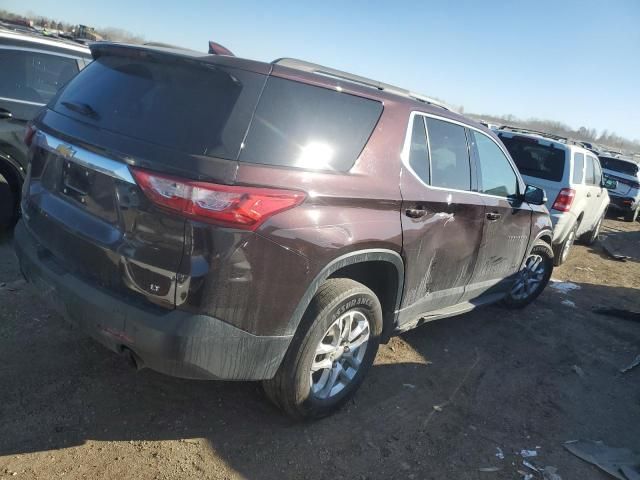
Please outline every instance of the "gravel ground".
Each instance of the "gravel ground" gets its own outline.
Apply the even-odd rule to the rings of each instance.
[[[640,225],[608,219],[602,234],[630,259],[624,263],[611,260],[599,247],[576,246],[567,263],[553,273],[554,283],[527,309],[515,312],[495,306],[450,319],[433,322],[396,338],[381,348],[376,364],[353,402],[335,416],[315,423],[293,424],[267,402],[258,384],[190,381],[171,378],[146,370],[134,372],[123,360],[71,328],[45,306],[21,279],[8,236],[0,238],[0,478],[160,478],[334,478],[507,479],[522,478],[521,449],[537,449],[537,456],[529,459],[534,466],[555,466],[563,479],[605,479],[610,477],[567,452],[561,444],[569,439],[592,439],[640,451],[640,367],[623,374],[618,371],[640,353],[640,322],[594,314],[593,307],[612,306],[640,312]],[[563,289],[567,280],[579,288]],[[498,447],[504,452],[504,459],[497,458]]]

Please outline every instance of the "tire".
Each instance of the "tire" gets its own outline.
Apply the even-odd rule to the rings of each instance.
[[[263,387],[268,397],[287,414],[297,420],[321,418],[335,412],[354,395],[372,364],[378,349],[383,325],[381,303],[372,291],[358,282],[348,279],[329,279],[320,288],[310,303],[281,365],[273,379],[263,381]],[[369,330],[368,340],[351,351],[340,346],[328,353],[317,351],[334,348],[328,343],[342,345],[343,325],[355,326],[356,330],[364,327],[365,320]],[[352,337],[352,346],[364,338],[364,329],[359,336]],[[330,383],[336,372],[340,372],[332,388]],[[310,370],[315,366],[318,370],[314,373]],[[329,366],[317,368],[324,363]]]
[[[598,237],[603,220],[604,220],[605,215],[604,213],[599,219],[595,226],[590,231],[583,235],[581,239],[584,244],[589,246],[595,243]]]
[[[567,235],[563,242],[553,247],[554,261],[554,265],[559,266],[563,264],[567,259],[570,251],[576,239],[576,234],[579,224],[576,222],[571,229]]]
[[[20,194],[20,185],[15,182],[11,175],[7,175],[0,171],[0,229],[3,229],[13,227],[17,221],[19,216],[19,209],[18,209]]]
[[[640,211],[640,207],[638,207],[634,210],[629,212],[626,212],[624,216],[624,220],[627,222],[635,222],[638,218]]]
[[[549,245],[543,241],[538,241],[533,247],[529,253],[511,289],[503,301],[503,304],[509,308],[516,309],[522,308],[528,305],[540,295],[548,283],[551,277],[554,265],[554,256],[553,251]],[[541,271],[534,270],[530,259],[539,258]],[[517,287],[521,281],[525,284],[523,292],[527,294],[521,296],[520,291]],[[527,290],[530,285],[531,289]]]

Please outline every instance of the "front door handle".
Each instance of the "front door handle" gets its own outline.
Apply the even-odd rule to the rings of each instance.
[[[495,221],[501,218],[501,214],[496,212],[490,212],[486,214],[486,218],[491,221]]]
[[[415,208],[413,209],[406,209],[405,212],[406,216],[412,218],[420,218],[427,214],[427,210],[422,208]]]
[[[589,198],[592,196],[590,192],[588,193],[587,193],[586,197]]]

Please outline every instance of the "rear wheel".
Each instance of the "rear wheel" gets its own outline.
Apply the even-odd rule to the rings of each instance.
[[[634,222],[637,220],[640,213],[640,207],[636,207],[635,210],[625,213],[624,218],[625,221],[630,222]]]
[[[576,239],[576,235],[578,227],[578,223],[575,223],[567,235],[564,241],[558,245],[554,247],[554,266],[560,266],[565,262],[569,255],[571,249]]]
[[[263,382],[264,389],[270,399],[289,415],[297,419],[319,418],[330,414],[339,408],[352,397],[362,382],[366,373],[371,366],[378,349],[382,327],[382,312],[380,304],[374,293],[362,284],[349,279],[329,279],[318,291],[308,308],[280,368],[273,379]]]
[[[597,239],[599,234],[600,230],[605,214],[603,214],[599,219],[596,224],[591,231],[587,232],[582,238],[583,242],[587,245],[593,245]]]
[[[534,245],[526,259],[510,291],[504,300],[504,304],[511,308],[523,308],[537,298],[546,286],[551,276],[554,264],[553,259],[553,253],[550,247],[544,242],[540,241]]]

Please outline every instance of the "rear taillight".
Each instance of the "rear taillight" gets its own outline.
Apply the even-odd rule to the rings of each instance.
[[[563,212],[569,211],[575,196],[575,190],[567,188],[562,188],[558,194],[553,204],[552,209]]]
[[[35,135],[36,131],[35,127],[30,123],[28,123],[26,127],[23,140],[27,147],[30,147],[32,143],[34,135]]]
[[[147,197],[156,204],[187,217],[202,221],[240,229],[254,230],[268,218],[278,213],[296,206],[303,202],[306,196],[303,192],[269,188],[238,186],[230,186],[211,183],[186,180],[131,167],[132,174]]]

